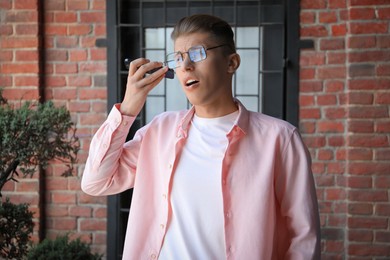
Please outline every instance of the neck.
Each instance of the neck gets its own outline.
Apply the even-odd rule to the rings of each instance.
[[[226,101],[221,104],[203,105],[201,105],[195,106],[195,112],[198,117],[207,118],[215,118],[224,116],[232,113],[238,110],[238,107],[232,98],[229,102],[226,102]]]

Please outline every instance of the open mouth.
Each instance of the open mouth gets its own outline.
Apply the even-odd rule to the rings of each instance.
[[[193,85],[199,82],[200,81],[194,80],[188,80],[185,85],[188,87]]]

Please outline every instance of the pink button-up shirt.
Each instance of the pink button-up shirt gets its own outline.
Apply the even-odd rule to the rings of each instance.
[[[319,217],[315,187],[311,170],[310,157],[296,128],[286,122],[258,113],[247,111],[238,100],[239,115],[232,129],[227,135],[228,145],[222,164],[222,182],[226,253],[226,259],[248,260],[287,259],[320,259]],[[95,135],[91,143],[89,155],[82,180],[82,190],[91,195],[106,195],[115,194],[134,187],[132,202],[128,223],[123,255],[125,260],[157,259],[171,218],[170,201],[171,185],[181,152],[186,140],[194,110],[175,112],[166,112],[154,118],[149,124],[137,131],[132,141],[125,142],[129,129],[136,118],[122,115],[117,104]]]

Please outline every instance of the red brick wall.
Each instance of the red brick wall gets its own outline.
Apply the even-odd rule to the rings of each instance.
[[[320,207],[323,241],[322,245],[323,259],[382,259],[390,256],[390,228],[389,224],[390,208],[389,196],[390,180],[390,120],[389,116],[390,92],[390,0],[301,0],[301,38],[314,40],[314,49],[301,51],[300,112],[300,125],[304,138],[310,149],[313,159],[313,168],[317,182]]]
[[[390,257],[390,204],[389,200],[390,176],[390,121],[389,114],[390,92],[390,0],[301,0],[301,38],[314,40],[314,49],[301,51],[300,110],[300,128],[312,155],[320,205],[323,240],[322,245],[323,259],[375,259]],[[51,0],[45,2],[44,20],[45,56],[45,98],[68,108],[77,124],[82,149],[79,155],[79,166],[74,178],[61,178],[61,165],[53,163],[47,171],[46,235],[51,238],[59,232],[70,231],[93,244],[96,250],[104,253],[106,246],[106,199],[87,196],[80,191],[80,179],[91,137],[106,116],[106,49],[94,47],[96,38],[105,38],[105,0],[100,0]],[[39,69],[38,64],[38,19],[40,12],[36,0],[1,0],[0,49],[0,86],[5,88],[4,94],[9,100],[38,99]],[[29,202],[33,210],[38,212],[38,181],[36,177],[21,180],[19,184],[8,183],[4,196],[11,196],[14,202]],[[44,227],[36,226],[35,237],[37,241],[37,230]]]
[[[81,151],[78,156],[79,164],[74,177],[66,178],[60,176],[64,167],[54,161],[46,172],[46,204],[45,213],[47,219],[45,229],[46,237],[56,237],[58,233],[71,231],[74,237],[80,236],[84,240],[92,243],[95,250],[105,253],[106,247],[106,198],[96,198],[88,196],[80,191],[80,178],[87,155],[87,151],[91,137],[106,116],[106,48],[95,48],[95,39],[100,38],[105,38],[106,31],[105,20],[105,0],[82,1],[78,0],[56,0],[44,1],[44,26],[41,35],[39,35],[39,15],[43,13],[38,6],[38,0],[6,0],[1,2],[0,49],[0,87],[4,88],[4,96],[11,101],[23,99],[37,100],[39,95],[38,87],[40,70],[39,63],[39,36],[44,36],[44,80],[45,84],[44,95],[45,100],[52,100],[58,105],[64,105],[69,109],[78,128],[77,133],[80,139]],[[27,202],[31,204],[31,209],[36,212],[34,240],[38,240],[39,221],[38,196],[39,183],[37,174],[32,178],[21,179],[19,184],[9,183],[5,188],[4,197],[9,196],[14,203]]]

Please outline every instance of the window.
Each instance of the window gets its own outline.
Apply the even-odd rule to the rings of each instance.
[[[240,67],[234,76],[233,91],[235,96],[245,104],[248,109],[261,112],[287,120],[296,125],[298,112],[298,52],[299,4],[297,0],[222,1],[218,0],[209,1],[155,0],[121,0],[117,1],[107,1],[108,82],[108,107],[122,100],[126,88],[127,71],[123,63],[124,58],[135,59],[142,56],[153,60],[164,61],[165,55],[173,50],[173,44],[169,36],[175,23],[181,18],[188,15],[198,13],[207,13],[219,16],[230,23],[234,30],[237,49],[242,61]],[[128,137],[131,138],[137,129],[150,121],[155,115],[167,110],[176,110],[187,109],[190,105],[183,94],[177,80],[164,79],[149,95],[143,110],[132,127]],[[131,190],[118,195],[110,196],[108,203],[108,259],[121,259],[122,250],[131,198]]]

